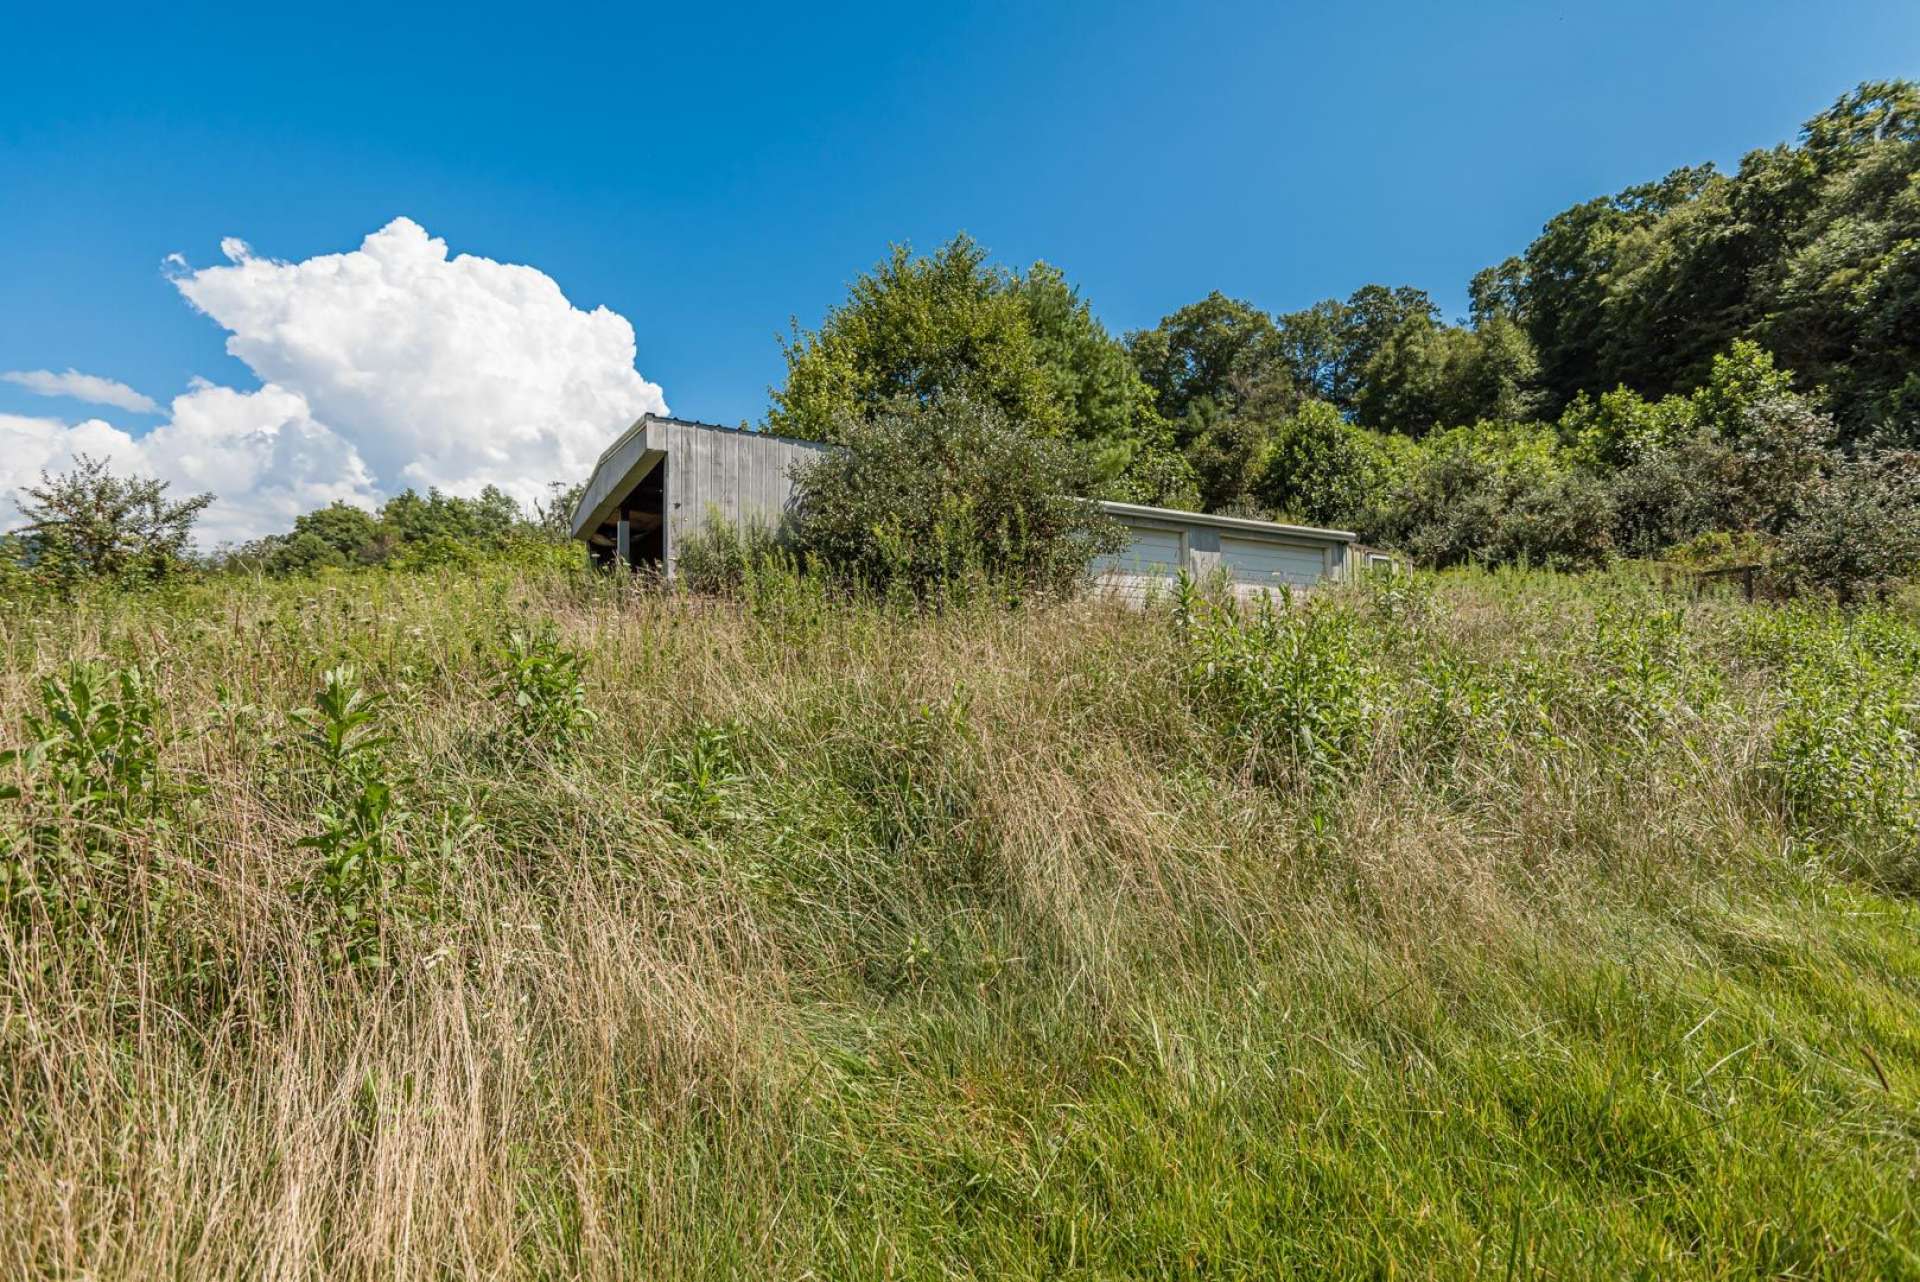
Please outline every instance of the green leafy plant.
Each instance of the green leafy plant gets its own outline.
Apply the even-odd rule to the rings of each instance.
[[[42,679],[38,686],[40,711],[26,715],[26,746],[0,752],[0,767],[17,766],[20,782],[0,785],[0,801],[16,802],[23,813],[12,834],[0,829],[7,848],[0,856],[0,899],[19,912],[37,903],[55,925],[91,920],[129,904],[133,891],[133,853],[145,834],[162,821],[155,696],[148,675],[134,666],[109,671],[95,663],[74,663],[63,674]]]
[[[325,673],[313,707],[294,712],[291,719],[305,731],[298,740],[318,773],[321,798],[313,814],[320,829],[297,843],[315,854],[314,866],[295,887],[296,895],[324,912],[313,938],[336,963],[377,968],[387,964],[391,950],[390,929],[404,920],[423,915],[421,871],[408,856],[401,832],[404,815],[396,791],[397,778],[386,756],[391,739],[380,726],[384,697],[364,690],[351,666],[340,666]]]
[[[495,676],[489,694],[507,712],[509,733],[522,747],[564,750],[585,734],[597,718],[588,704],[584,677],[585,657],[561,643],[556,625],[549,619],[533,625],[512,628],[497,652]]]
[[[1767,764],[1792,829],[1819,848],[1856,845],[1879,878],[1910,891],[1920,876],[1920,712],[1911,665],[1876,655],[1849,634],[1823,635],[1829,630],[1809,614],[1796,621],[1795,630],[1813,634],[1799,644],[1800,654],[1785,674],[1786,703],[1773,735]]]
[[[677,827],[689,832],[705,832],[725,823],[734,808],[734,799],[746,780],[737,744],[738,730],[734,725],[702,723],[681,743],[666,751],[659,794],[662,805]]]
[[[1243,752],[1250,767],[1268,777],[1316,786],[1329,785],[1357,761],[1371,731],[1377,707],[1377,674],[1356,613],[1346,605],[1317,600],[1296,604],[1288,594],[1279,604],[1264,594],[1252,614],[1182,590],[1176,604],[1176,623],[1184,645],[1184,672],[1190,699]]]
[[[1092,483],[1080,457],[1058,440],[1042,438],[991,405],[955,400],[920,406],[901,403],[871,421],[848,424],[843,449],[822,455],[795,471],[796,546],[809,561],[835,575],[872,588],[900,589],[924,599],[986,569],[1014,591],[1054,595],[1074,591],[1093,555],[1125,545],[1117,526],[1084,497]]]

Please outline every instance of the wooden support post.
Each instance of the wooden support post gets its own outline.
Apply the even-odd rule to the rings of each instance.
[[[632,569],[630,523],[623,515],[617,522],[616,551],[617,565],[623,569]]]

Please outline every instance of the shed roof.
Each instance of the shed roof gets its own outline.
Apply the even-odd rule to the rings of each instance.
[[[573,515],[573,537],[581,537],[609,511],[624,491],[651,467],[646,434],[650,424],[671,425],[708,431],[756,436],[767,435],[747,428],[720,425],[648,413],[635,422],[602,452]],[[1126,503],[1104,501],[1098,506],[1110,515],[1123,520],[1129,518],[1222,529],[1258,536],[1352,543],[1358,539],[1353,532]],[[834,448],[826,443],[767,436],[789,445],[824,450]]]
[[[605,518],[621,497],[657,463],[657,444],[647,440],[649,427],[668,426],[747,436],[763,436],[798,448],[831,449],[827,444],[765,434],[754,430],[649,413],[634,422],[600,454],[572,515],[572,537],[582,538]]]
[[[1104,501],[1099,504],[1102,510],[1118,518],[1134,517],[1185,525],[1195,525],[1279,538],[1283,537],[1306,538],[1319,541],[1356,542],[1358,535],[1353,532],[1334,529],[1286,524],[1261,520],[1118,502]]]

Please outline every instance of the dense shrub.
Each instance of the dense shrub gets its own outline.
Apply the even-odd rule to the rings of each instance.
[[[1198,477],[1192,464],[1184,454],[1169,447],[1153,445],[1134,450],[1121,474],[1104,488],[1105,496],[1113,500],[1186,510],[1198,509],[1201,503]]]
[[[1719,481],[1731,470],[1730,450],[1702,434],[1669,443],[1648,443],[1634,451],[1632,460],[1605,480],[1613,506],[1613,542],[1624,555],[1651,557],[1717,528],[1725,520],[1724,487]]]
[[[1720,437],[1732,450],[1729,469],[1722,479],[1723,527],[1777,533],[1785,528],[1820,486],[1823,472],[1839,460],[1832,450],[1837,430],[1832,420],[1798,397],[1784,396],[1749,405]]]
[[[35,585],[65,593],[88,581],[131,585],[147,584],[176,575],[189,564],[193,525],[215,496],[203,494],[177,501],[167,498],[168,484],[149,478],[116,476],[103,460],[82,454],[69,472],[56,475],[42,472],[39,484],[19,490],[19,505],[26,522],[8,550]]]
[[[1446,433],[1425,444],[1411,467],[1390,493],[1378,534],[1424,563],[1441,567],[1472,562],[1499,564],[1517,562],[1558,569],[1580,569],[1604,563],[1613,553],[1613,514],[1610,498],[1597,480],[1571,471],[1557,454],[1552,434],[1539,428],[1483,426]]]
[[[1783,530],[1783,556],[1790,573],[1802,583],[1850,603],[1869,596],[1884,597],[1893,586],[1920,569],[1920,452],[1887,450],[1841,464],[1801,502],[1798,516]]]
[[[1692,399],[1676,395],[1652,403],[1622,386],[1593,399],[1582,393],[1567,407],[1558,421],[1559,436],[1580,464],[1594,471],[1628,468],[1656,452],[1695,434],[1700,417]]]
[[[1256,413],[1241,411],[1230,405],[1203,399],[1190,406],[1184,428],[1188,435],[1185,450],[1196,478],[1201,509],[1214,512],[1253,513],[1261,466],[1270,449],[1273,432],[1271,421]]]
[[[1077,454],[1063,443],[1033,436],[991,406],[965,401],[944,401],[926,407],[901,405],[867,422],[849,423],[842,434],[846,447],[802,464],[795,471],[795,547],[814,564],[843,579],[878,588],[903,587],[920,596],[975,571],[987,571],[1022,590],[1063,594],[1077,586],[1094,554],[1121,545],[1123,535],[1084,495],[1091,483]]]

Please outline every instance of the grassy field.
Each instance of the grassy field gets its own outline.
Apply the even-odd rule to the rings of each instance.
[[[727,603],[646,592],[552,568],[498,565],[457,573],[191,585],[168,595],[0,614],[0,743],[44,745],[4,767],[0,1020],[0,1275],[92,1277],[1920,1277],[1920,623],[1900,608],[1858,616],[1668,597],[1631,576],[1472,575],[1375,582],[1254,620],[1175,600],[1142,615],[1085,603],[1014,611],[964,603],[939,614],[829,602],[809,583],[772,576]]]

